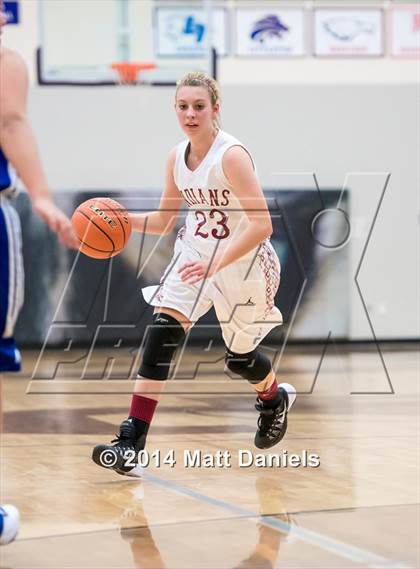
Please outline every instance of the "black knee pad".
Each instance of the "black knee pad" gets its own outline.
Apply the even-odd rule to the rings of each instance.
[[[147,338],[144,347],[142,362],[138,372],[139,375],[148,379],[161,380],[166,380],[169,375],[170,367],[174,353],[185,337],[185,332],[181,324],[173,317],[165,313],[156,313],[153,317],[153,324],[149,329],[147,333]]]
[[[243,354],[237,354],[227,350],[226,352],[225,361],[228,368],[232,372],[241,376],[252,384],[258,384],[268,375],[271,370],[271,363],[269,359],[257,349],[256,349],[251,352]]]

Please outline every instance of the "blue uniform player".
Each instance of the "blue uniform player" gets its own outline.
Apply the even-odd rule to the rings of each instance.
[[[0,371],[19,371],[21,362],[20,354],[13,338],[13,330],[18,314],[23,302],[23,268],[21,254],[21,245],[19,219],[15,210],[10,202],[15,189],[14,182],[15,177],[0,146]]]
[[[29,193],[34,211],[41,217],[51,230],[55,231],[64,245],[78,249],[78,242],[74,234],[69,219],[53,202],[39,156],[35,137],[27,118],[26,109],[28,86],[28,77],[25,65],[20,56],[13,51],[0,47],[0,236],[0,380],[2,372],[16,372],[20,370],[21,359],[13,337],[14,326],[23,301],[24,278],[21,251],[21,242],[19,218],[12,204],[12,200],[15,189],[15,172],[22,181]],[[19,525],[19,512],[13,505],[0,506],[0,545],[8,543],[15,538]],[[7,20],[3,0],[0,0],[0,33]],[[0,434],[2,429],[1,386],[0,381]]]

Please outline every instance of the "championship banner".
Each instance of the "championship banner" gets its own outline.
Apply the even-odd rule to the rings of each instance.
[[[188,8],[160,6],[155,8],[155,19],[154,31],[155,37],[155,55],[159,57],[202,57],[206,54],[208,38],[208,24],[206,11],[199,8]],[[220,57],[227,55],[227,14],[224,8],[215,8],[210,12],[213,19],[212,35],[212,43]]]
[[[306,54],[305,29],[305,9],[241,9],[237,8],[235,16],[236,39],[235,54],[239,56],[302,56]]]
[[[391,55],[398,57],[420,57],[420,8],[418,4],[416,5],[397,6],[390,8],[389,15],[390,20],[389,25],[390,33],[389,50]]]
[[[383,56],[384,52],[383,45],[383,11],[379,9],[336,9],[314,9],[314,54],[318,56],[349,56],[353,57],[374,56]]]

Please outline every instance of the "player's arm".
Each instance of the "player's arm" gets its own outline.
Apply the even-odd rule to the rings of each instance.
[[[236,195],[248,219],[249,223],[245,230],[234,238],[218,261],[218,270],[234,262],[255,248],[271,235],[273,230],[271,218],[265,198],[255,172],[251,157],[243,147],[235,146],[227,150],[224,155],[222,164],[225,175],[233,187]]]
[[[151,212],[130,215],[132,223],[133,230],[150,234],[166,235],[173,230],[182,202],[182,198],[174,180],[173,172],[175,161],[176,151],[174,148],[170,153],[166,164],[165,187],[160,202],[158,210]]]
[[[222,165],[225,175],[234,188],[235,192],[248,219],[249,223],[244,231],[233,238],[230,244],[226,247],[225,251],[219,254],[214,258],[210,267],[201,262],[188,263],[180,268],[181,279],[193,284],[204,278],[211,276],[216,272],[239,259],[256,247],[272,234],[272,224],[266,201],[256,176],[251,158],[244,148],[235,145],[224,153]]]
[[[5,50],[0,58],[0,143],[2,150],[15,169],[26,188],[32,200],[33,208],[52,230],[58,233],[61,241],[68,246],[78,248],[78,242],[73,232],[70,222],[63,212],[55,206],[49,191],[48,183],[41,162],[35,137],[27,117],[28,78],[26,67],[19,55],[11,51]]]

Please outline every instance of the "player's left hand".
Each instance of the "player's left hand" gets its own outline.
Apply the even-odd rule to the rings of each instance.
[[[221,267],[219,265],[219,261],[216,256],[213,260],[209,261],[196,261],[184,263],[178,270],[181,280],[189,284],[195,284],[199,282],[204,279],[212,277]]]
[[[33,199],[33,209],[39,216],[46,223],[50,229],[56,233],[61,243],[66,246],[73,249],[78,249],[80,244],[75,234],[70,221],[66,215],[54,204],[52,199],[42,197]]]

